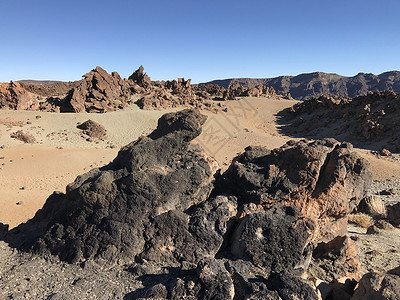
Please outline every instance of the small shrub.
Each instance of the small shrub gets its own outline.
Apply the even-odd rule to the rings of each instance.
[[[10,137],[21,141],[25,143],[35,143],[36,141],[33,135],[29,134],[30,133],[25,133],[20,130],[19,131],[12,133],[11,133]]]
[[[370,226],[374,225],[374,221],[372,217],[364,213],[358,213],[354,214],[350,214],[348,217],[349,221],[361,227],[366,228],[370,227]]]

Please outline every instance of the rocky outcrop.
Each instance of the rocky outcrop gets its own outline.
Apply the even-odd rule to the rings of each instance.
[[[262,147],[248,147],[244,153],[235,158],[232,164],[217,183],[217,187],[223,192],[229,192],[238,197],[240,202],[246,207],[257,205],[261,207],[269,207],[274,203],[281,202],[287,205],[298,207],[303,215],[316,221],[318,225],[318,234],[313,238],[328,241],[335,236],[346,234],[345,229],[347,222],[346,215],[354,209],[365,195],[366,191],[370,184],[372,176],[368,169],[368,162],[356,154],[353,150],[351,144],[345,143],[341,144],[331,138],[319,141],[311,142],[289,142],[280,148],[272,151]]]
[[[77,177],[75,181],[67,186],[66,193],[53,193],[32,220],[9,231],[6,225],[1,234],[11,246],[49,258],[54,255],[69,263],[78,263],[85,269],[107,267],[123,268],[129,271],[132,279],[143,283],[124,297],[128,299],[148,298],[197,299],[318,299],[317,290],[313,281],[324,268],[331,268],[327,276],[317,279],[330,285],[332,280],[356,278],[357,268],[352,241],[340,234],[346,231],[347,213],[355,207],[363,196],[371,178],[364,160],[356,155],[349,144],[332,140],[291,142],[278,149],[270,150],[260,147],[250,147],[235,159],[227,171],[221,175],[217,171],[216,163],[191,141],[199,135],[207,118],[194,110],[185,110],[166,114],[159,119],[157,129],[122,148],[110,164]],[[309,270],[310,262],[316,271],[313,275]]]
[[[178,80],[154,82],[149,92],[148,92],[135,103],[141,108],[146,110],[151,109],[164,109],[172,107],[184,106],[199,109],[204,109],[213,111],[217,111],[220,106],[216,105],[210,101],[212,97],[208,94],[203,92],[196,92],[192,89],[190,79],[186,80],[183,78],[178,78]]]
[[[202,252],[207,252],[189,232],[189,219],[183,212],[191,206],[207,199],[212,187],[213,172],[211,160],[203,155],[199,149],[189,145],[190,141],[201,133],[201,127],[206,118],[197,112],[188,110],[165,115],[159,120],[159,127],[148,137],[144,137],[122,148],[113,162],[100,169],[94,169],[80,176],[68,186],[66,194],[53,194],[33,219],[16,230],[27,233],[27,238],[22,247],[44,255],[53,254],[68,262],[81,262],[92,259],[109,263],[132,263],[137,259],[176,263],[182,260],[196,261]],[[217,242],[215,252],[220,247]]]
[[[0,109],[19,110],[26,110],[31,108],[34,103],[32,96],[17,82],[11,82],[9,83],[0,83]]]
[[[63,98],[80,82],[78,81],[71,82],[51,81],[44,81],[26,80],[18,81],[24,89],[31,93],[44,97],[59,97]]]
[[[75,112],[103,112],[112,111],[126,107],[130,102],[130,93],[126,82],[120,77],[118,73],[114,72],[110,75],[104,69],[97,67],[83,76],[84,78],[71,92],[67,99],[74,113]]]
[[[229,86],[227,90],[224,91],[223,98],[225,100],[235,100],[237,96],[238,97],[265,97],[276,96],[276,94],[274,88],[261,85],[260,85],[253,87],[246,87],[239,85],[238,81],[233,81]]]
[[[269,210],[251,213],[245,216],[235,230],[231,242],[230,251],[233,257],[251,261],[254,265],[264,269],[265,273],[278,273],[285,270],[290,271],[298,270],[300,275],[307,269],[310,261],[312,248],[310,241],[315,229],[315,225],[313,221],[307,218],[300,218],[298,212],[290,207],[278,208],[276,206]]]
[[[151,81],[150,77],[144,72],[144,67],[141,65],[128,79],[135,93],[143,93],[149,90],[152,84]]]
[[[346,236],[339,236],[326,243],[319,243],[313,252],[313,258],[308,273],[310,277],[319,279],[327,284],[331,282],[335,282],[344,283],[348,280],[353,280],[353,289],[361,277],[360,268],[360,263],[357,257],[357,249],[353,240]]]
[[[338,138],[356,143],[369,142],[381,142],[385,148],[393,152],[400,152],[400,139],[398,133],[400,130],[400,94],[387,91],[370,93],[366,96],[362,96],[351,99],[345,98],[338,98],[323,96],[296,104],[290,109],[289,118],[291,125],[286,128],[288,134],[303,136],[306,135],[310,136],[315,135],[330,137],[334,136]]]
[[[200,94],[205,96],[203,97],[207,97],[208,96],[212,98],[216,98],[220,99],[223,98],[224,93],[226,90],[225,88],[215,84],[203,84],[201,85],[192,85],[192,87],[196,94]]]
[[[215,84],[227,89],[233,82],[237,82],[240,86],[252,88],[259,85],[271,87],[280,95],[284,95],[291,94],[292,97],[298,100],[302,100],[325,95],[329,95],[349,97],[356,97],[365,95],[369,92],[391,90],[391,91],[400,92],[400,71],[392,71],[376,75],[368,73],[360,73],[353,77],[347,77],[334,74],[320,72],[306,73],[295,76],[281,76],[273,78],[241,78],[217,80],[205,83],[199,84],[201,86],[205,84]]]
[[[400,298],[400,274],[398,268],[385,273],[375,272],[371,272],[364,275],[358,284],[358,287],[353,295],[352,300],[371,299],[394,300]]]
[[[387,220],[393,224],[393,225],[398,226],[400,225],[400,202],[395,204],[394,204],[387,207],[388,214],[387,216]]]

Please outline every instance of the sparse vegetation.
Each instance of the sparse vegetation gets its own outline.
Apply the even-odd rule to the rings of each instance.
[[[351,222],[361,227],[366,228],[370,227],[370,226],[374,225],[374,221],[372,217],[364,213],[357,213],[355,214],[349,214],[348,218],[350,222]]]

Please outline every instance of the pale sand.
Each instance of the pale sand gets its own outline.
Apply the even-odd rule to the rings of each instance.
[[[13,227],[31,218],[54,190],[65,191],[65,186],[70,183],[79,175],[95,167],[105,165],[115,157],[119,148],[136,139],[141,135],[146,135],[156,128],[158,118],[167,112],[183,109],[179,108],[160,111],[143,111],[133,105],[124,110],[105,114],[65,114],[22,111],[0,111],[0,145],[4,145],[5,149],[0,149],[0,189],[0,222],[8,224]],[[276,114],[284,108],[292,106],[296,101],[277,98],[248,98],[234,101],[222,102],[229,108],[227,112],[214,113],[203,111],[208,117],[202,133],[194,142],[200,143],[208,154],[216,158],[222,169],[226,169],[231,160],[246,147],[250,145],[260,145],[272,149],[282,145],[292,138],[280,134],[276,124]],[[399,162],[379,159],[363,150],[363,156],[370,160],[375,178],[380,179],[392,178],[396,174],[400,180]],[[107,129],[106,141],[88,142],[80,136],[80,130],[75,126],[89,119],[99,122]],[[18,130],[22,130],[35,136],[37,143],[32,146],[10,138],[10,133]],[[1,120],[31,122],[21,127],[15,126],[8,128]],[[110,149],[111,144],[116,148]]]

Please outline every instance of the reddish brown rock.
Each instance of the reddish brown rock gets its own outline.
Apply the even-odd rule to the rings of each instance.
[[[250,87],[241,86],[237,81],[232,81],[227,90],[224,92],[223,99],[226,100],[235,100],[237,96],[238,97],[265,97],[274,96],[276,95],[275,91],[273,87],[268,87],[260,85],[257,86],[252,88]]]
[[[297,142],[290,141],[279,149],[269,150],[262,147],[248,147],[245,152],[234,159],[232,164],[217,183],[221,191],[229,192],[237,196],[243,204],[254,203],[267,207],[276,202],[282,202],[286,205],[299,207],[303,216],[316,220],[319,231],[315,236],[315,240],[329,241],[339,234],[343,234],[347,231],[346,217],[358,204],[365,195],[371,183],[372,175],[368,168],[369,164],[354,151],[351,144],[338,142],[332,139],[325,139],[312,142],[301,141]]]
[[[141,65],[128,79],[132,84],[134,88],[135,92],[143,92],[148,90],[152,84],[151,85],[151,80],[149,76],[144,72],[144,67]]]
[[[380,220],[376,222],[375,225],[378,229],[386,230],[390,230],[394,229],[394,226],[384,220]]]
[[[9,83],[0,83],[0,109],[21,110],[26,110],[30,108],[33,104],[33,100],[31,95],[17,82],[11,82]]]
[[[126,107],[130,102],[130,95],[127,83],[120,77],[118,73],[114,72],[110,75],[103,69],[97,66],[95,69],[84,75],[84,79],[72,90],[71,95],[68,100],[74,112],[104,112],[117,110]]]
[[[389,300],[393,300],[400,299],[400,276],[394,272],[396,274],[373,272],[365,274],[359,282],[358,287],[353,295],[352,300],[371,300],[376,299]]]
[[[196,93],[192,88],[190,79],[186,80],[182,77],[177,80],[148,83],[151,84],[151,88],[144,88],[144,86],[150,87],[146,84],[143,84],[142,90],[148,92],[135,103],[142,109],[164,109],[172,107],[184,106],[199,109],[204,109],[214,111],[216,111],[220,108],[208,100],[212,99],[208,93]],[[143,74],[143,69],[137,71],[131,76],[129,81],[134,81],[131,78],[141,78],[139,74]],[[141,80],[137,79],[133,83],[139,86]]]
[[[24,89],[31,93],[45,97],[54,97],[59,96],[63,97],[79,83],[79,81],[70,82],[50,81],[44,81],[26,80],[18,81]]]
[[[335,282],[344,283],[348,280],[354,280],[355,282],[359,281],[361,277],[360,268],[360,263],[358,259],[358,253],[357,248],[353,240],[346,236],[339,236],[326,243],[319,243],[313,253],[313,258],[310,267],[308,271],[308,275],[314,278],[317,278],[325,282]]]
[[[83,132],[83,133],[88,136],[92,138],[102,139],[104,138],[106,134],[106,130],[103,125],[100,124],[91,120],[88,120],[76,127],[84,131]]]

